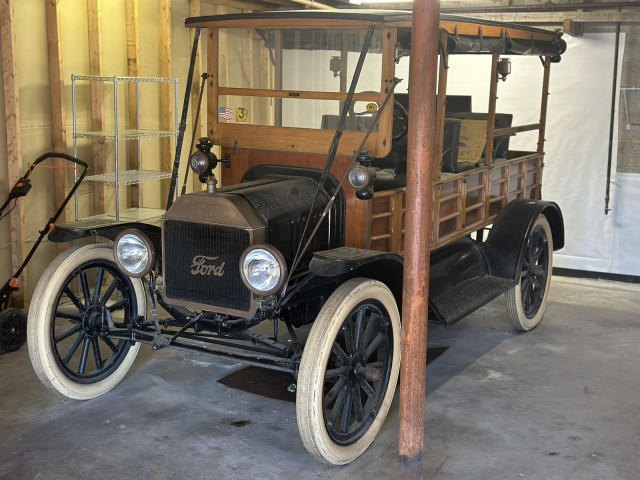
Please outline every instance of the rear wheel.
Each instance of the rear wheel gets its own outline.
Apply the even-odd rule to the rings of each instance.
[[[23,310],[15,308],[9,308],[0,312],[0,354],[13,352],[19,349],[26,342],[26,326],[27,316]]]
[[[117,267],[114,260],[112,247],[106,244],[92,244],[69,250],[54,260],[43,274],[33,294],[33,301],[29,311],[28,332],[28,342],[30,358],[36,373],[45,386],[67,397],[82,400],[96,397],[112,389],[123,379],[137,355],[140,345],[124,340],[113,341],[108,337],[109,327],[126,328],[137,315],[145,313],[145,297],[141,280],[128,278]]]
[[[548,298],[550,282],[552,273],[553,239],[549,223],[544,215],[539,215],[528,237],[521,266],[520,282],[505,293],[506,306],[509,319],[516,329],[522,331],[529,331],[536,327],[542,319]]]
[[[385,285],[377,281],[359,278],[347,281],[333,293],[316,318],[305,346],[298,375],[296,407],[299,430],[305,447],[316,459],[336,465],[349,463],[363,453],[374,440],[386,417],[396,389],[400,362],[400,318],[394,296]]]

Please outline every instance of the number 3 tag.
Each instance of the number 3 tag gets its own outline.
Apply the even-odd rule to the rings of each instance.
[[[241,123],[248,123],[249,119],[249,109],[244,107],[237,107],[236,110],[236,122]]]

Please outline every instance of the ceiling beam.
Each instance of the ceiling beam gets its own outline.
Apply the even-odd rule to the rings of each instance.
[[[574,21],[570,19],[565,19],[563,23],[563,33],[575,37],[583,36],[584,32],[584,23]]]
[[[600,11],[596,12],[524,12],[512,13],[508,12],[502,13],[477,13],[472,16],[479,18],[504,22],[521,23],[533,23],[550,25],[553,24],[563,24],[567,19],[574,22],[591,23],[640,23],[640,11],[627,12],[609,11]]]

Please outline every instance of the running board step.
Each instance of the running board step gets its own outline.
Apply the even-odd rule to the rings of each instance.
[[[453,324],[491,301],[517,283],[513,280],[486,275],[477,277],[469,279],[437,297],[432,299],[433,304],[444,321],[445,324]]]

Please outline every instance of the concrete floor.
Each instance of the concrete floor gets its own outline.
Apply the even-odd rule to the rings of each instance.
[[[545,319],[539,328],[527,334],[515,334],[507,320],[503,301],[499,299],[452,327],[430,326],[429,346],[449,346],[448,350],[429,365],[427,383],[424,478],[477,480],[522,479],[640,479],[640,286],[608,282],[576,281],[555,277]],[[130,376],[110,393],[88,402],[66,401],[47,390],[36,380],[25,348],[0,358],[0,479],[157,479],[377,479],[397,477],[398,406],[397,398],[379,437],[365,455],[346,467],[332,467],[315,462],[303,448],[297,432],[294,404],[227,388],[216,381],[242,366],[217,362],[210,357],[169,350],[154,353],[144,346]]]

